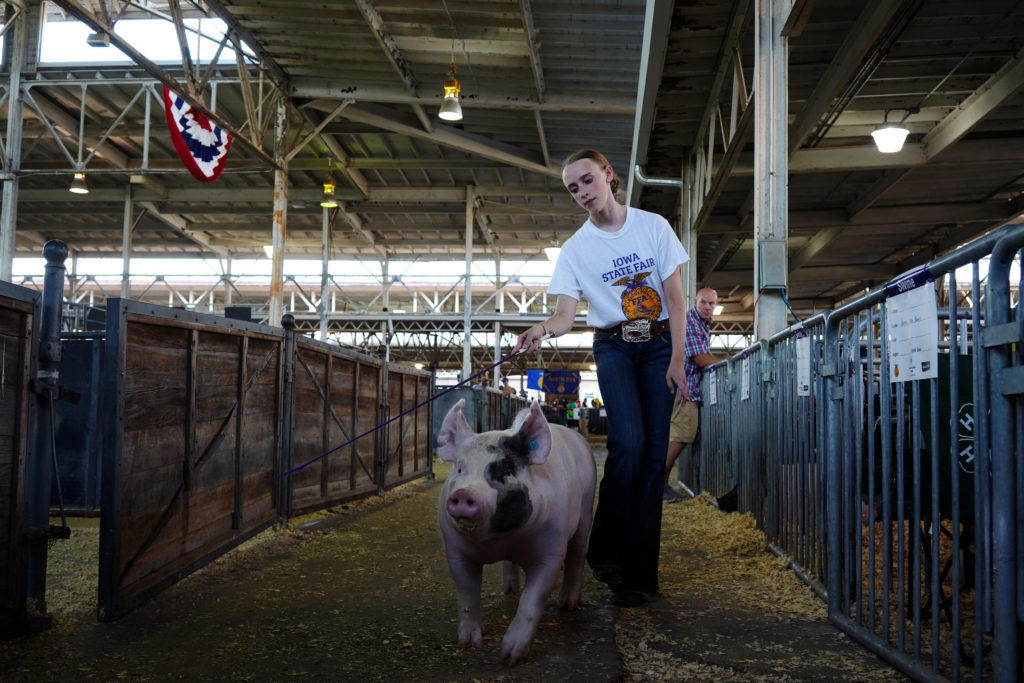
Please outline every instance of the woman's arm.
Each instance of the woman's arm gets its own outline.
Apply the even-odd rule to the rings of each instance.
[[[681,280],[678,268],[670,277],[663,281],[666,303],[669,314],[669,325],[671,333],[672,349],[672,354],[666,378],[669,389],[675,393],[675,404],[681,403],[689,400],[686,377],[684,368],[685,354],[685,322],[686,318],[685,303],[682,291]]]
[[[543,337],[548,334],[557,337],[570,331],[574,323],[576,308],[579,300],[560,293],[557,297],[555,313],[545,321],[532,326],[520,335],[511,353],[515,353],[521,350],[528,352],[537,351],[541,346]]]

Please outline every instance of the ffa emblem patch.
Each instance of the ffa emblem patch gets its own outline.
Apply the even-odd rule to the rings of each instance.
[[[653,322],[657,321],[662,309],[662,303],[657,291],[648,286],[641,284],[650,273],[649,271],[630,276],[623,277],[611,284],[626,287],[625,291],[621,293],[621,302],[622,310],[626,316],[627,320],[633,320],[645,318]]]
[[[231,136],[209,121],[207,117],[165,86],[164,90],[165,112],[171,138],[181,160],[193,176],[202,182],[209,182],[217,180],[223,170],[232,140]]]

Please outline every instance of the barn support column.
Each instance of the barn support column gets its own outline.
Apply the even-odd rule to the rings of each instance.
[[[496,364],[501,358],[501,343],[502,327],[500,321],[494,321],[494,338],[493,361]],[[493,370],[493,382],[492,386],[496,388],[501,388],[501,376],[502,370],[500,365],[496,365]]]
[[[232,282],[231,278],[232,272],[232,259],[229,258],[225,260],[223,279],[224,285],[225,306],[231,306],[233,301]]]
[[[681,282],[687,312],[695,304],[696,278],[696,236],[693,230],[693,222],[695,217],[693,211],[693,165],[689,153],[684,153],[684,159],[681,169],[682,185],[680,189],[679,226],[679,237],[689,257],[689,261],[681,267]]]
[[[472,309],[472,277],[471,272],[473,256],[473,239],[474,221],[475,187],[469,184],[466,188],[465,224],[465,251],[466,269],[464,287],[464,337],[462,379],[464,381],[472,375],[471,323]]]
[[[386,319],[381,322],[381,332],[384,342],[385,350],[384,359],[386,363],[390,363],[390,347],[391,337],[390,333],[392,326],[390,322],[390,267],[390,262],[389,257],[386,252],[382,265],[382,272],[381,283],[382,281],[383,310],[386,315]]]
[[[130,297],[130,273],[132,242],[133,214],[132,187],[129,183],[125,188],[122,234],[122,277],[120,291],[120,296],[123,300]]]
[[[283,264],[287,223],[287,199],[288,189],[286,140],[287,136],[287,111],[284,96],[278,98],[276,109],[276,118],[274,148],[274,157],[278,166],[274,172],[274,182],[272,232],[272,271],[270,285],[270,307],[268,321],[269,325],[280,326],[283,307]]]
[[[15,23],[7,38],[13,43],[8,54],[10,71],[7,108],[8,116],[5,140],[7,157],[4,166],[2,205],[0,209],[0,280],[11,281],[16,234],[18,189],[22,140],[23,108],[23,96],[21,84],[21,76],[26,60],[28,45],[28,20],[24,11],[14,19]]]
[[[754,221],[755,256],[754,263],[755,339],[765,339],[787,326],[787,309],[784,297],[787,284],[788,203],[788,39],[780,34],[792,7],[792,0],[755,0],[755,64],[754,68],[755,132]]]
[[[500,313],[504,313],[504,294],[501,285],[501,262],[500,251],[495,258],[495,295],[497,298],[496,312]],[[502,329],[500,321],[496,321],[494,325],[494,349],[493,362],[498,362],[501,357],[501,343]],[[501,384],[502,367],[496,366],[493,372],[493,386],[500,388]]]
[[[329,266],[330,232],[330,217],[328,207],[322,207],[322,216],[321,258],[322,264],[321,275],[320,312],[320,333],[319,337],[321,341],[327,341],[328,336]]]

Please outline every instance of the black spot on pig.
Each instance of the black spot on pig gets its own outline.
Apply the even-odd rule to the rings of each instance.
[[[497,489],[499,484],[505,484],[510,476],[514,476],[519,469],[512,457],[506,456],[490,463],[486,469],[486,475],[488,482],[492,487]]]
[[[499,492],[496,508],[491,521],[491,530],[497,533],[508,532],[519,528],[525,524],[532,512],[532,503],[525,487],[515,486]]]
[[[529,463],[530,455],[529,442],[528,435],[520,431],[510,436],[507,436],[500,439],[498,445],[507,456],[515,461],[517,465],[524,466]]]

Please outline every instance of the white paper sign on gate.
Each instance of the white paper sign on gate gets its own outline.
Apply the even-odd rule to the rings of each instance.
[[[716,368],[712,367],[707,370],[708,401],[709,405],[717,405],[717,389]]]
[[[810,337],[805,335],[797,337],[795,341],[796,351],[796,361],[797,369],[796,373],[797,391],[797,396],[810,396],[811,368]]]
[[[938,355],[937,305],[932,276],[927,269],[922,269],[886,285],[886,331],[888,346],[889,382],[904,382],[938,377],[937,359]]]
[[[742,360],[741,375],[741,400],[748,400],[750,397],[750,371],[749,358],[745,356]]]

